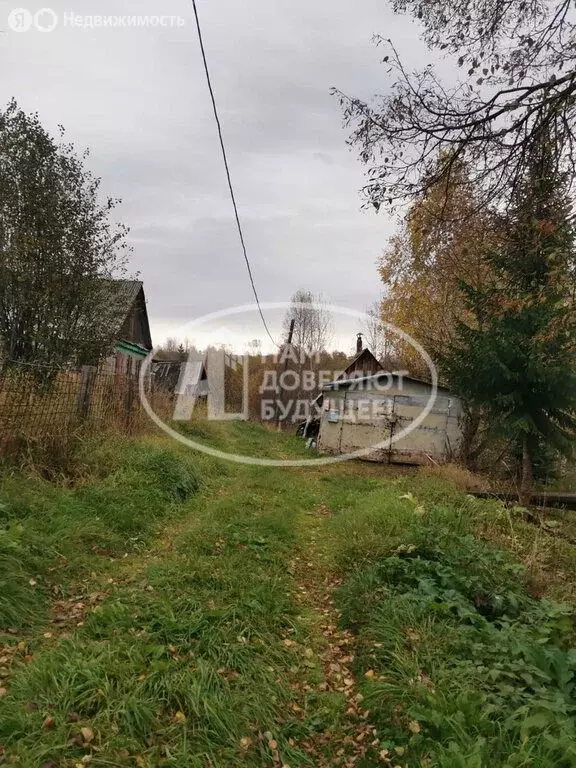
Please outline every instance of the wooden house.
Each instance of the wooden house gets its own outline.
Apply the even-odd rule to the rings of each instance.
[[[107,368],[117,373],[124,373],[137,372],[143,359],[147,357],[153,348],[144,290],[142,281],[136,280],[107,280],[105,294],[112,310],[113,321],[115,330],[114,352],[107,360]]]

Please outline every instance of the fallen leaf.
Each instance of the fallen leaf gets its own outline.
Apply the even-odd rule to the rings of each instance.
[[[5,696],[7,693],[7,689],[4,687],[0,687],[0,697]]]
[[[175,722],[182,723],[186,722],[186,716],[183,712],[179,711],[174,715],[174,718]]]
[[[240,741],[240,745],[243,749],[247,749],[251,747],[253,742],[251,738],[247,737],[243,737]]]
[[[365,672],[364,676],[369,679],[373,679],[375,677],[375,673],[373,669],[371,669],[366,672]]]
[[[44,719],[43,724],[43,728],[48,729],[52,728],[54,725],[54,719],[52,716],[48,716]]]
[[[420,724],[417,721],[413,720],[408,724],[408,729],[413,733],[419,733],[421,730]]]
[[[94,740],[95,735],[93,730],[89,727],[85,727],[81,728],[81,733],[85,743],[89,744],[90,743]]]

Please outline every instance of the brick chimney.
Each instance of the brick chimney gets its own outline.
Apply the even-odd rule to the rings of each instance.
[[[356,347],[356,354],[358,354],[362,352],[363,348],[362,335],[364,334],[358,332],[357,336]]]

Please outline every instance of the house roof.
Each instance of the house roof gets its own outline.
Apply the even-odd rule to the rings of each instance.
[[[149,351],[153,348],[144,292],[143,282],[139,280],[109,279],[102,279],[102,285],[106,288],[102,301],[107,303],[112,314],[111,321],[119,336],[135,302],[140,301],[142,313],[142,325],[145,344],[144,348]],[[130,339],[123,339],[130,342]]]
[[[384,371],[384,368],[368,347],[366,347],[357,353],[344,370],[344,375],[364,357],[368,358],[372,362],[381,370]]]

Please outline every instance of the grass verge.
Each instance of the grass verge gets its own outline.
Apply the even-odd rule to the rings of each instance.
[[[510,552],[474,535],[482,531],[500,535],[507,525],[522,531],[523,524],[510,520],[508,511],[497,502],[480,502],[434,480],[399,480],[352,502],[332,523],[333,549],[337,568],[347,581],[338,594],[344,625],[358,634],[356,672],[362,681],[361,690],[380,739],[366,765],[385,763],[414,767],[428,765],[444,768],[496,766],[566,767],[576,765],[576,705],[573,607],[530,596],[525,568]]]
[[[200,477],[190,459],[179,455],[168,447],[148,442],[118,440],[101,445],[87,444],[79,461],[84,480],[69,488],[7,466],[0,477],[0,627],[18,629],[46,620],[50,599],[66,596],[69,585],[95,570],[107,569],[110,559],[144,546],[164,519],[175,512],[182,502],[199,489]]]

